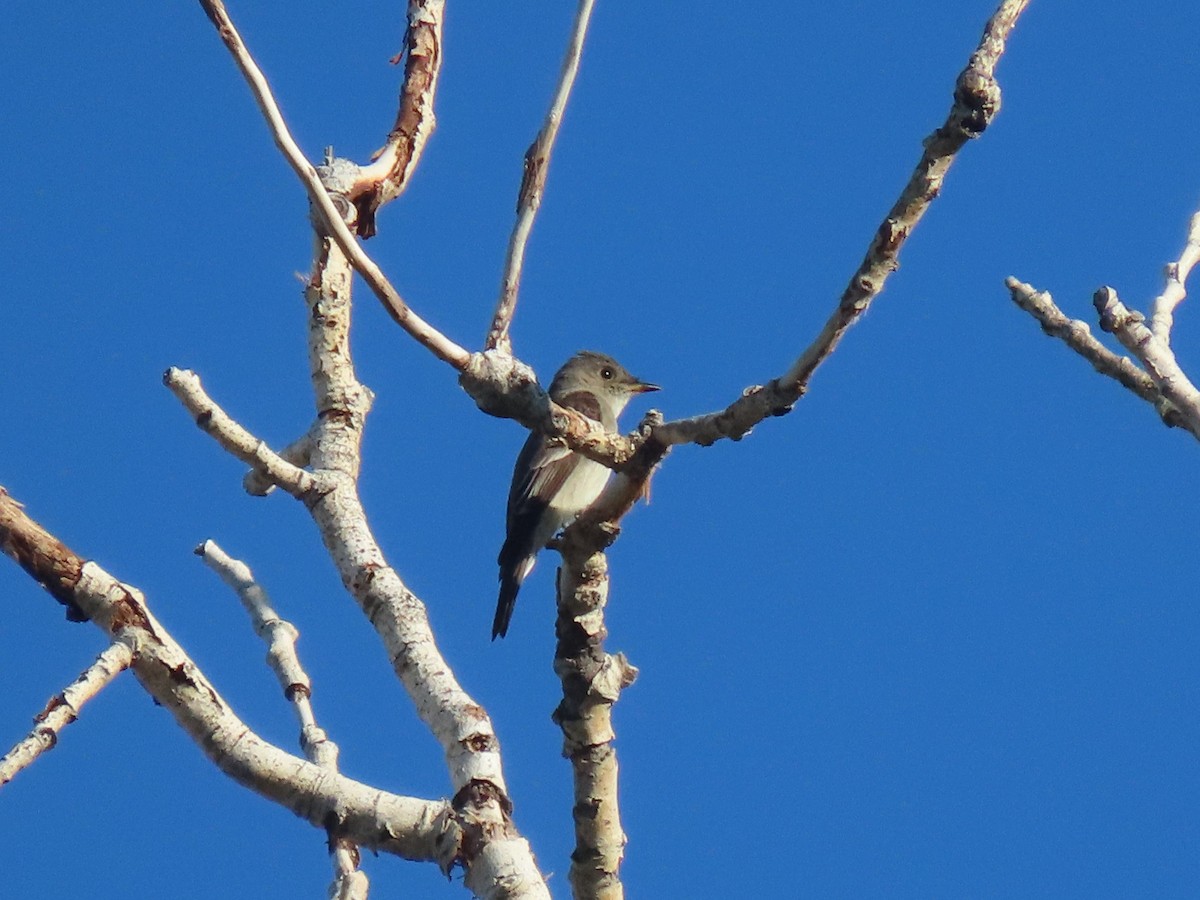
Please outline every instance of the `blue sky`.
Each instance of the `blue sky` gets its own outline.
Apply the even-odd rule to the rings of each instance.
[[[613,550],[609,649],[625,651],[643,674],[616,707],[630,895],[646,897],[1061,897],[1192,896],[1200,873],[1200,666],[1196,552],[1199,447],[1041,331],[1006,298],[1007,274],[1052,291],[1070,315],[1091,319],[1090,293],[1107,283],[1144,309],[1200,198],[1197,35],[1193,4],[1033,2],[998,69],[1005,105],[992,130],[965,150],[879,301],[818,374],[792,416],[762,423],[746,441],[674,452]],[[445,770],[363,617],[343,593],[304,511],[287,497],[247,498],[238,466],[195,429],[159,380],[167,365],[193,367],[229,412],[277,447],[303,431],[311,415],[297,274],[310,262],[305,199],[199,6],[182,3],[126,7],[19,5],[0,37],[1,118],[13,173],[0,229],[9,258],[0,394],[0,482],[73,548],[137,587],[239,713],[268,740],[294,748],[295,728],[236,600],[190,553],[206,537],[247,562],[300,632],[319,719],[341,746],[343,772],[402,793],[445,796]],[[530,249],[514,342],[544,378],[579,347],[605,350],[665,389],[653,401],[670,417],[708,412],[783,370],[818,331],[920,153],[993,6],[990,0],[834,4],[799,15],[791,3],[600,4]],[[508,640],[489,642],[504,500],[522,429],[479,414],[445,366],[414,345],[361,290],[354,337],[360,376],[378,394],[367,432],[362,490],[378,537],[403,578],[425,600],[444,651],[497,725],[519,824],[563,897],[570,849],[570,775],[554,724],[552,560],[526,583]],[[163,711],[126,677],[92,704],[54,750],[0,792],[6,884],[13,896],[315,897],[328,881],[322,834],[220,777]],[[568,3],[460,4],[451,1],[437,131],[408,194],[384,211],[368,249],[422,316],[468,347],[480,346],[494,300],[523,154],[551,94],[572,12]],[[327,146],[360,161],[381,144],[394,110],[402,4],[295,4],[230,6],[310,158]],[[12,565],[0,565],[1,745],[17,741],[36,712],[105,646],[98,629],[64,623],[59,607]],[[365,860],[377,896],[463,896],[431,868],[383,857]],[[1191,300],[1178,313],[1174,344],[1185,369],[1200,371]]]

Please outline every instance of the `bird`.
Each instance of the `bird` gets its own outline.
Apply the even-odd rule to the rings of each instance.
[[[498,556],[500,587],[491,640],[507,635],[519,588],[534,566],[536,555],[547,543],[600,495],[610,475],[610,469],[575,452],[538,430],[532,430],[517,458],[507,504],[506,537]],[[639,380],[608,355],[585,349],[572,357],[556,372],[548,391],[550,398],[559,405],[576,410],[601,425],[606,432],[617,432],[617,418],[633,396],[661,389],[657,385]]]

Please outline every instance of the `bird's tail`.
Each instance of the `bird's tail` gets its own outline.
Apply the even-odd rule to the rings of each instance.
[[[515,606],[516,599],[521,585],[521,580],[517,577],[518,571],[502,571],[500,578],[500,590],[493,624],[492,639],[506,636]]]

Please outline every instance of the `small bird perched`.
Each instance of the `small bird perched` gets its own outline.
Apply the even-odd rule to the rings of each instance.
[[[507,506],[507,536],[498,556],[500,588],[492,635],[493,640],[506,635],[521,584],[534,566],[536,555],[558,531],[570,522],[601,494],[611,470],[554,442],[541,432],[532,431],[516,461]],[[659,386],[638,380],[611,357],[592,351],[583,351],[570,358],[555,375],[547,393],[554,402],[577,411],[602,425],[605,431],[616,432],[618,416],[634,395],[659,390]]]

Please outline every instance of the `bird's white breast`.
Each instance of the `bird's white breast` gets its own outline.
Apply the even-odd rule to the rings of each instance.
[[[600,495],[610,475],[610,470],[604,466],[586,458],[581,458],[552,500],[551,506],[562,518],[559,527],[572,519]]]

